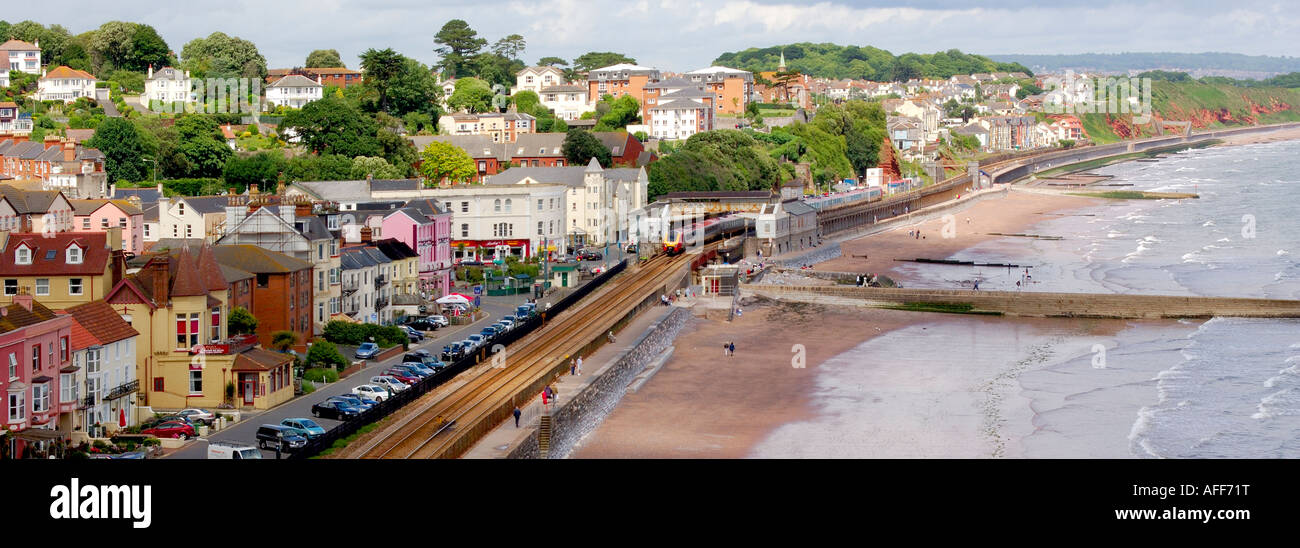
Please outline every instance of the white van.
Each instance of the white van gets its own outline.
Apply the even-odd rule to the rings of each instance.
[[[227,442],[214,441],[209,443],[207,455],[207,459],[262,459],[263,457],[260,450],[250,445]]]

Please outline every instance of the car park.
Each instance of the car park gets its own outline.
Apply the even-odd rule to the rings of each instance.
[[[195,408],[187,408],[175,414],[189,418],[188,419],[192,425],[196,422],[201,422],[210,426],[211,426],[216,417],[212,412],[203,409]]]
[[[258,446],[263,449],[268,449],[268,443],[272,449],[279,444],[280,450],[288,452],[302,448],[308,441],[306,437],[295,433],[295,429],[279,425],[263,424],[258,429],[255,435]]]
[[[445,366],[439,359],[425,352],[424,354],[409,353],[403,356],[402,364],[414,362],[423,366],[430,369],[435,370],[441,367]]]
[[[423,341],[425,335],[420,331],[408,325],[403,325],[405,326],[400,326],[407,334],[409,342],[413,343],[417,343]]]
[[[374,357],[379,353],[380,349],[377,344],[370,342],[365,342],[360,345],[354,354],[354,357],[360,359],[369,359]]]
[[[381,402],[391,397],[392,393],[386,387],[375,384],[363,384],[352,389],[352,393]]]
[[[404,363],[391,366],[389,370],[399,370],[404,371],[417,378],[417,381],[431,375],[433,370],[424,368],[421,364],[412,362],[410,363]]]
[[[196,436],[194,426],[181,421],[167,421],[146,429],[142,429],[140,433],[160,438],[175,438],[183,440]]]
[[[473,345],[474,349],[476,349],[482,346],[486,343],[486,337],[478,334],[474,335],[469,335],[466,340],[468,340]]]
[[[384,374],[404,383],[409,386],[414,384],[420,380],[419,377],[408,371],[393,367],[385,371]]]
[[[354,418],[359,414],[359,410],[347,403],[336,400],[327,400],[313,405],[311,411],[314,417],[322,417],[343,420]]]
[[[480,331],[480,335],[486,340],[490,340],[499,334],[499,332],[495,326],[487,326]]]
[[[305,418],[285,418],[280,423],[281,425],[304,430],[308,439],[312,439],[318,436],[326,434],[326,430],[317,423],[311,419]]]
[[[458,342],[455,342],[447,345],[444,345],[441,356],[444,361],[455,361],[464,355],[462,344]]]
[[[231,459],[235,460],[256,459],[262,459],[262,453],[256,447],[249,445],[231,442],[216,441],[212,441],[208,443],[207,455],[206,459]]]
[[[374,385],[382,386],[387,389],[392,395],[403,390],[407,387],[406,384],[396,378],[385,375],[372,376],[370,382]]]
[[[425,319],[421,319],[408,322],[405,327],[419,332],[434,331],[440,328],[438,324]]]
[[[355,394],[348,393],[329,397],[327,400],[342,401],[346,402],[363,411],[370,409],[374,404],[373,399],[368,403]]]
[[[429,315],[426,319],[431,322],[432,322],[440,327],[446,327],[450,325],[450,321],[444,316],[440,315]]]

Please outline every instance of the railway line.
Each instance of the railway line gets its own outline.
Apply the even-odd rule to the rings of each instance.
[[[627,271],[617,283],[610,283],[588,297],[574,310],[563,314],[504,351],[502,360],[443,397],[433,399],[366,445],[359,454],[362,459],[407,459],[454,458],[462,454],[485,433],[507,418],[517,401],[530,399],[544,387],[564,364],[566,356],[572,356],[591,341],[602,335],[665,284],[667,275],[686,266],[691,259],[689,255],[670,256],[661,254]]]

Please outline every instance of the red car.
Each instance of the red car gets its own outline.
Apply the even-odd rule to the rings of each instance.
[[[179,421],[169,421],[141,431],[141,433],[161,438],[178,438],[184,440],[196,435],[194,428],[190,425]]]
[[[419,381],[420,379],[411,375],[407,372],[399,369],[390,369],[382,374],[393,377],[408,385],[411,385]]]

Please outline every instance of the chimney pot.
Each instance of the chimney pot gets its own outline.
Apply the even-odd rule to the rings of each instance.
[[[18,304],[28,311],[30,312],[32,309],[32,303],[33,299],[31,295],[27,294],[20,294],[14,296],[14,303]]]

